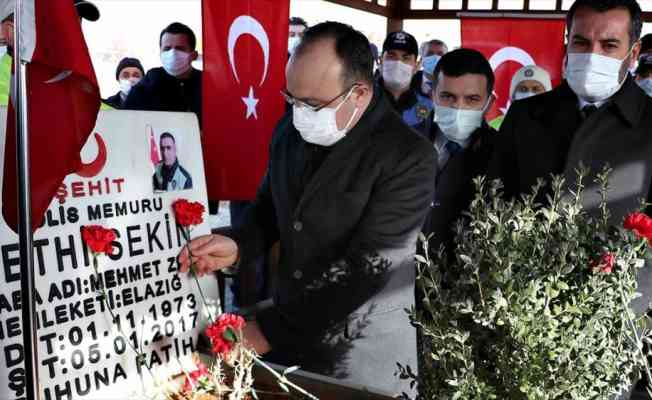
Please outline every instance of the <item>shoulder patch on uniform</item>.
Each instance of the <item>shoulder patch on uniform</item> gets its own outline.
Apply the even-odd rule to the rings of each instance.
[[[420,104],[416,106],[416,114],[418,118],[422,120],[426,118],[429,114],[430,112],[428,108],[424,105]]]

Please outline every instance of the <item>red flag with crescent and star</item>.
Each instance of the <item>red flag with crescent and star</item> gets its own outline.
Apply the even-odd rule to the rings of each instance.
[[[565,23],[564,19],[526,18],[479,18],[469,17],[462,18],[461,27],[462,47],[478,50],[488,59],[494,71],[496,82],[494,91],[497,98],[487,117],[491,120],[505,113],[510,105],[509,93],[512,77],[520,68],[526,65],[537,65],[545,70],[550,74],[553,88],[561,82],[561,70],[565,52],[564,41]]]
[[[64,178],[70,173],[84,170],[80,155],[81,150],[94,127],[101,101],[98,85],[76,10],[71,1],[23,0],[22,4],[21,59],[27,63],[28,123],[30,142],[30,168],[32,223],[33,231],[41,224],[46,211]],[[7,120],[3,182],[2,213],[8,225],[16,231],[18,223],[16,143],[15,119],[13,115],[14,104],[10,103]],[[14,12],[13,7],[7,7],[3,2],[3,18]]]
[[[284,101],[280,93],[286,83],[284,74],[288,56],[287,46],[289,10],[289,0],[203,0],[204,71],[203,76],[203,116],[202,141],[209,200],[246,200],[255,198],[256,190],[267,168],[269,145],[274,127],[285,111]]]

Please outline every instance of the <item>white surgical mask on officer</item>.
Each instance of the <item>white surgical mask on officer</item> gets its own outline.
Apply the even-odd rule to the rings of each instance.
[[[443,106],[436,104],[435,107],[434,120],[437,124],[443,133],[448,139],[457,143],[462,144],[467,141],[475,130],[481,126],[484,119],[484,115],[488,106],[491,102],[491,96],[481,110],[462,109]]]
[[[171,49],[161,53],[161,59],[162,65],[166,72],[171,75],[177,77],[182,75],[187,72],[191,69],[191,58],[192,54],[179,50],[175,49]]]
[[[589,102],[594,102],[605,101],[616,93],[621,87],[625,80],[626,75],[621,78],[621,74],[623,63],[629,59],[632,50],[631,48],[623,60],[594,53],[570,53],[567,55],[566,80],[573,91],[582,99]]]
[[[651,78],[647,78],[638,80],[637,83],[639,87],[645,91],[647,95],[652,97],[652,76]]]
[[[395,60],[384,60],[382,64],[382,73],[383,81],[389,88],[396,89],[405,89],[410,85],[414,71],[414,66]]]
[[[337,126],[336,112],[347,102],[354,90],[354,85],[349,91],[337,107],[333,108],[325,107],[318,111],[314,111],[308,107],[304,106],[293,105],[293,123],[295,127],[306,142],[322,146],[331,146],[344,138],[360,108],[356,107],[344,128],[340,130]]]

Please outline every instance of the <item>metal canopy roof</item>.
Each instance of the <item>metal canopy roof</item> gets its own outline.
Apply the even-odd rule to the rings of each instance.
[[[333,3],[365,11],[386,17],[397,22],[408,19],[458,19],[460,14],[471,13],[478,15],[486,15],[507,14],[514,16],[564,15],[574,0],[325,0]],[[643,21],[652,22],[652,12],[643,12]]]

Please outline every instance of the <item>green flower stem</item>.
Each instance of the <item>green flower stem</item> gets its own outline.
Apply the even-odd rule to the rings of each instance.
[[[212,323],[216,322],[215,321],[215,319],[211,312],[209,307],[208,306],[200,284],[198,280],[197,274],[193,271],[192,274],[196,283],[200,296],[205,307],[210,321]]]
[[[269,372],[276,378],[278,382],[291,387],[303,395],[310,399],[315,400],[319,400],[317,397],[309,393],[305,390],[287,379],[284,375],[280,375],[279,373],[269,366],[266,363],[259,359],[258,355],[249,350],[245,350],[248,354],[253,359],[256,364],[265,369]]]
[[[188,255],[191,263],[190,268],[191,273],[193,276],[201,298],[203,304],[208,314],[209,319],[212,325],[215,321],[215,319],[210,310],[207,304],[203,291],[199,282],[195,268],[195,265],[193,261],[194,256],[189,245],[190,243],[190,227],[183,227],[184,232],[185,234],[186,244],[185,246],[188,252]]]
[[[475,271],[475,275],[477,280],[477,284],[479,292],[479,294],[482,306],[485,307],[485,303],[482,289],[481,284],[479,273],[479,269]]]
[[[108,302],[108,295],[102,280],[100,278],[98,262],[98,254],[93,251],[93,264],[94,272],[97,278],[100,283],[100,289],[102,301],[103,302],[111,317],[111,324],[113,325],[117,322],[117,317],[113,310]],[[128,345],[136,354],[138,359],[144,358],[144,353],[140,350],[133,346],[127,335],[125,334],[120,325],[117,325],[120,334]],[[154,377],[151,371],[149,366],[145,363],[146,370],[149,372],[152,377]]]
[[[635,345],[641,357],[645,367],[644,369],[648,382],[652,384],[652,374],[648,360],[645,354],[642,349],[642,339],[639,335],[635,324],[630,315],[628,303],[626,305],[624,290],[621,278],[618,279],[619,285],[619,290],[621,298],[622,303],[625,309],[626,316],[635,338]]]

